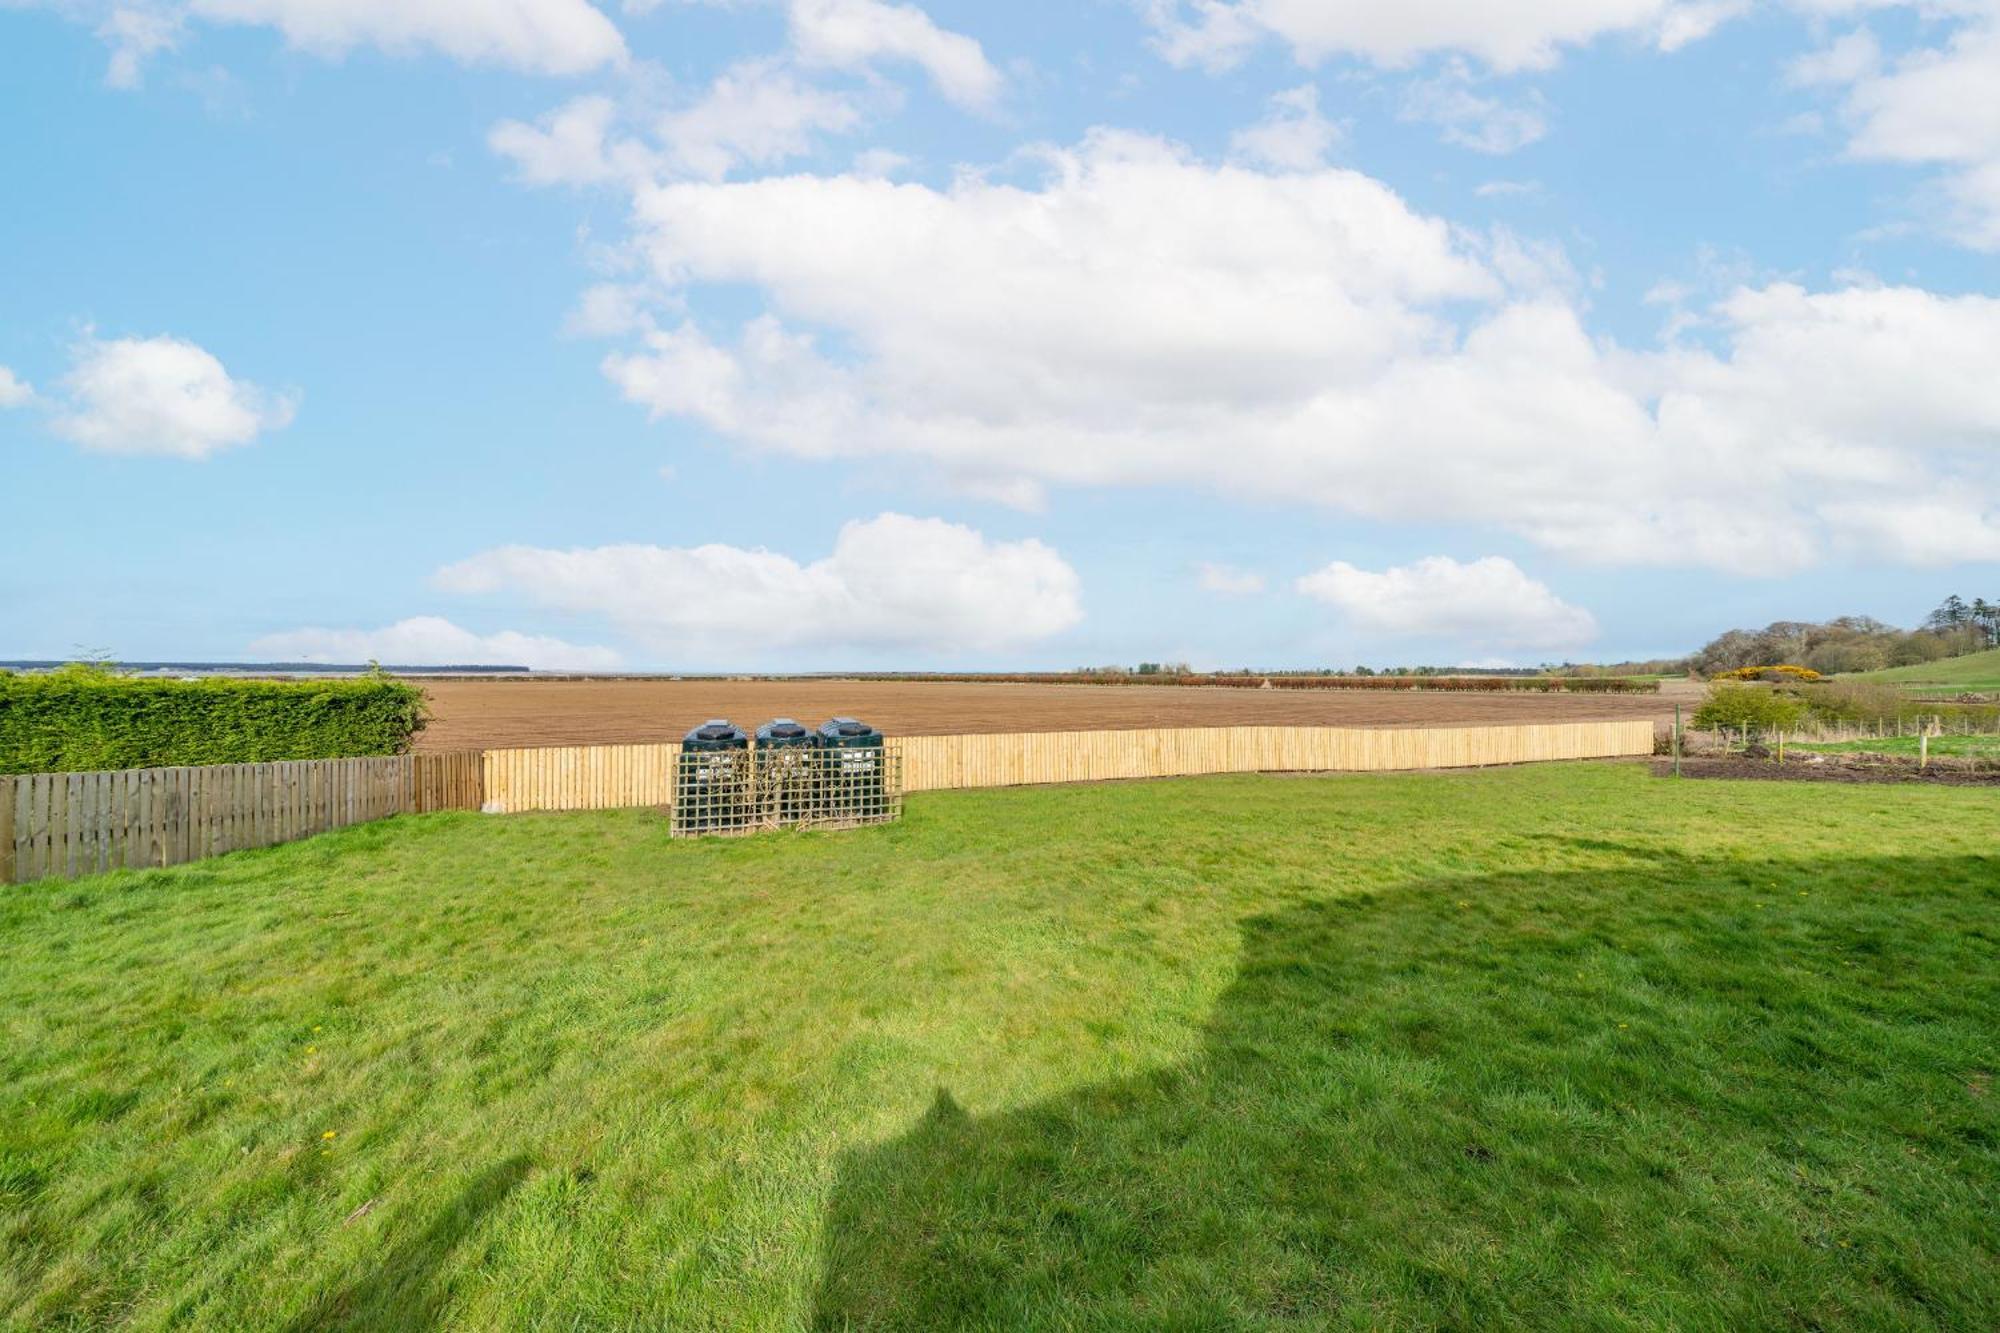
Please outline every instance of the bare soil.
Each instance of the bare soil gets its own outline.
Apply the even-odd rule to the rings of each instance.
[[[1302,725],[1405,727],[1643,719],[1671,721],[1674,696],[1648,696],[1252,690],[1177,686],[1000,684],[815,680],[684,680],[535,681],[514,679],[423,681],[434,717],[416,745],[423,750],[674,741],[709,718],[728,718],[747,729],[781,715],[815,725],[831,716],[858,716],[892,735],[1017,732],[1234,725]]]
[[[1916,763],[1871,756],[1827,756],[1825,762],[1801,762],[1794,758],[1781,765],[1771,760],[1734,756],[1709,758],[1684,757],[1681,770],[1685,778],[1847,783],[1852,784],[1908,784],[2000,787],[2000,769],[1948,764],[1936,760],[1929,768],[1919,768]],[[1652,768],[1655,776],[1672,776],[1672,761],[1655,759]]]

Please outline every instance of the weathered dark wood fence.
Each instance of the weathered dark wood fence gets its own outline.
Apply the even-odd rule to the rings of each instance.
[[[482,755],[476,751],[380,757],[111,771],[0,776],[0,883],[84,875],[113,869],[169,866],[236,850],[268,846],[401,813],[480,808],[483,798]]]

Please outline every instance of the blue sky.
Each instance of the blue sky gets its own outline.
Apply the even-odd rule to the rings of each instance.
[[[1561,0],[1506,7],[1464,0],[1111,0],[1066,4],[759,0],[0,0],[0,106],[9,121],[0,225],[0,502],[10,559],[0,566],[0,655],[505,661],[612,668],[1055,667],[1167,657],[1210,667],[1512,662],[1673,654],[1730,625],[1861,612],[1908,625],[1944,596],[2000,587],[2000,11],[1997,0]]]

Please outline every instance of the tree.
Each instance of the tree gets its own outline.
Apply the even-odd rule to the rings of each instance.
[[[1949,595],[1926,620],[1925,627],[1937,631],[1948,631],[1965,625],[1971,618],[1972,610],[1957,594]]]
[[[1989,646],[2000,646],[2000,602],[1990,603],[1982,598],[1976,598],[1972,604],[1970,611],[1970,620],[1974,626],[1984,633]]]

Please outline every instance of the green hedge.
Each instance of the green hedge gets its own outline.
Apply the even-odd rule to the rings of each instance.
[[[100,667],[74,666],[46,674],[24,675],[0,672],[0,773],[54,772],[384,755],[404,752],[425,720],[423,693],[416,687],[377,675],[354,679],[284,682],[220,678],[184,681],[124,676]]]

